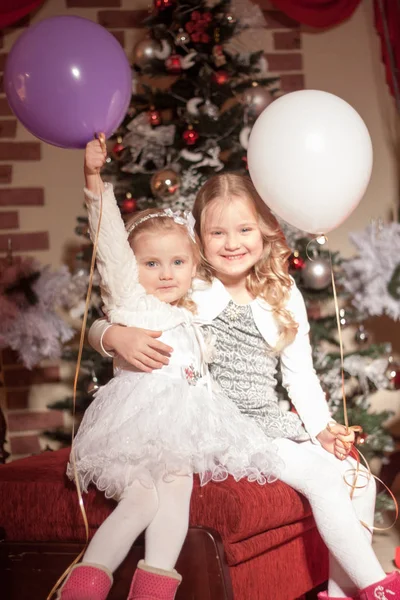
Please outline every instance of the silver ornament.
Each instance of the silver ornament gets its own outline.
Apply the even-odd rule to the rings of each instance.
[[[321,258],[314,258],[316,259],[306,261],[302,271],[302,280],[305,287],[314,290],[322,290],[328,287],[331,281],[331,268],[330,263],[328,260]]]
[[[181,177],[172,169],[162,169],[153,175],[150,183],[152,192],[156,197],[164,200],[173,199],[178,196],[181,185]]]
[[[219,115],[219,108],[208,99],[207,99],[200,111],[210,118],[214,120],[217,120]]]
[[[360,324],[355,334],[355,340],[359,345],[364,344],[368,342],[369,336],[368,332],[367,332],[362,324]]]
[[[247,108],[247,113],[248,117],[254,119],[258,117],[263,111],[273,100],[273,99],[269,91],[264,87],[257,84],[253,84],[250,88],[248,88],[243,92],[242,97],[242,101]]]
[[[151,66],[153,61],[157,60],[157,54],[161,49],[159,42],[150,38],[146,37],[138,42],[134,48],[133,53],[133,63],[137,66],[141,68]]]

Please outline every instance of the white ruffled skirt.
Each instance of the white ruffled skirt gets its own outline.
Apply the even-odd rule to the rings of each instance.
[[[237,480],[244,478],[262,484],[276,480],[279,476],[281,464],[273,443],[253,420],[245,415],[215,387],[212,396],[202,381],[193,386],[183,379],[176,379],[160,374],[147,374],[122,371],[96,393],[95,399],[86,411],[73,444],[76,468],[82,490],[87,491],[89,484],[93,483],[108,497],[117,497],[137,479],[145,485],[152,486],[157,479],[198,472],[202,486],[210,481],[222,481],[230,474]],[[67,472],[70,478],[75,479],[71,457]]]

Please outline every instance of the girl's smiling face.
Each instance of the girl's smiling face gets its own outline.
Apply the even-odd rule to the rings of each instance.
[[[232,196],[228,198],[216,198],[206,207],[202,231],[202,240],[205,257],[214,270],[217,277],[225,284],[238,283],[241,279],[245,280],[249,272],[262,256],[264,248],[263,238],[258,222],[257,213],[253,203],[245,197],[239,196]]]

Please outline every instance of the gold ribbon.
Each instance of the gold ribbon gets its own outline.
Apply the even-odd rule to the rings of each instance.
[[[356,490],[365,488],[372,477],[381,484],[392,497],[395,507],[395,518],[393,523],[389,527],[382,528],[371,526],[360,520],[362,525],[370,531],[386,531],[394,527],[399,515],[398,504],[394,495],[385,483],[372,473],[368,463],[366,459],[358,449],[353,446],[349,454],[356,462],[356,466],[347,470],[343,477],[345,482],[350,488],[350,496],[352,500]],[[362,432],[362,426],[349,426],[347,406],[347,400],[345,390],[344,363],[344,347],[343,342],[338,299],[333,267],[332,256],[331,251],[328,249],[331,269],[331,277],[338,334],[340,353],[341,375],[341,382],[343,406],[344,422],[347,436],[351,430],[358,434]],[[318,243],[323,244],[329,240],[324,234],[317,239]],[[308,246],[315,240],[311,240],[307,246],[306,253],[309,259],[313,260],[308,253]],[[365,470],[360,468],[360,456],[365,466]],[[365,483],[358,484],[360,477],[365,479]],[[326,429],[335,435],[328,424]],[[352,476],[352,481],[347,480]]]
[[[57,581],[45,600],[50,600],[59,587],[71,571],[75,564],[77,564],[84,554],[89,543],[89,525],[87,515],[85,508],[78,474],[76,464],[76,460],[74,447],[76,406],[77,388],[81,364],[87,321],[88,313],[93,283],[93,279],[96,260],[98,241],[101,223],[103,208],[103,199],[101,189],[102,181],[99,174],[99,190],[100,203],[99,220],[93,244],[93,248],[89,276],[88,288],[86,296],[85,307],[81,329],[79,347],[75,372],[73,391],[72,428],[70,460],[73,466],[74,478],[78,498],[78,502],[85,528],[85,541],[83,549],[63,573]],[[99,139],[104,149],[105,147],[104,135],[100,134]]]

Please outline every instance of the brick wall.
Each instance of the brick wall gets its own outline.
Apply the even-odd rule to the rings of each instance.
[[[50,166],[50,159],[62,168],[65,154],[32,138],[15,119],[2,92],[2,75],[7,53],[18,36],[30,23],[30,17],[3,32],[0,38],[0,259],[11,240],[14,253],[32,254],[41,261],[59,264],[62,259],[54,261],[53,256],[62,252],[58,251],[60,243],[66,245],[80,210],[80,201],[70,208],[69,219],[61,230],[57,220],[58,206],[52,207],[59,198],[60,191],[49,175],[54,168]],[[0,404],[4,409],[8,425],[9,450],[14,458],[37,452],[48,442],[40,437],[39,432],[46,428],[53,428],[62,424],[65,416],[62,412],[46,410],[46,404],[70,393],[69,381],[63,382],[71,373],[72,365],[48,364],[29,371],[17,364],[14,352],[4,351],[2,355],[4,374],[4,388],[0,398]],[[301,35],[298,24],[276,10],[271,2],[263,0],[258,4],[262,7],[268,26],[254,34],[243,33],[241,50],[264,50],[271,73],[280,75],[283,90],[288,92],[304,88]],[[130,56],[133,46],[144,33],[140,26],[142,20],[148,13],[149,0],[135,0],[136,10],[130,9],[133,3],[129,0],[48,0],[33,18],[33,22],[59,14],[76,14],[96,21],[111,31]],[[66,167],[65,181],[76,178],[80,187],[77,162]],[[65,195],[63,208],[70,198]]]

